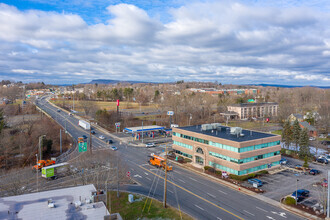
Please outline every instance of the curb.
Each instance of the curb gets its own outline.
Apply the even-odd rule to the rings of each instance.
[[[305,218],[310,219],[322,220],[324,218],[320,218],[316,216],[305,212],[300,210],[293,207],[288,206],[280,203],[281,208],[282,208],[288,211],[297,215]]]

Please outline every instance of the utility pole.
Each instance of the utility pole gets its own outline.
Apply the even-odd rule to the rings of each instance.
[[[329,180],[330,172],[330,170],[328,170],[328,180],[327,178],[328,189],[327,204],[327,219],[329,219],[330,217],[330,204],[329,206],[330,202],[330,195],[329,186],[329,182],[330,178]]]
[[[167,161],[167,144],[166,142],[165,157],[165,177],[164,182],[165,180],[164,185],[164,196],[163,207],[166,208],[167,191],[167,170],[168,166]]]
[[[299,180],[297,178],[296,183],[296,204],[297,206],[298,197],[297,197],[298,183]]]
[[[36,171],[37,185],[37,193],[38,191],[38,154],[36,154],[36,159],[37,167]]]
[[[92,129],[91,123],[89,121],[90,125],[90,133],[89,131],[90,135],[90,140],[89,144],[90,150],[90,154],[92,154],[92,135],[91,130],[92,132],[91,128]]]
[[[116,169],[117,173],[117,198],[119,198],[119,157],[117,157],[117,171]]]
[[[62,154],[62,132],[60,128],[60,154]]]
[[[40,138],[42,138],[46,135],[43,135],[39,137],[39,150],[40,160],[42,160],[42,155],[41,142],[42,139]]]
[[[142,122],[142,144],[143,142],[143,132],[144,134],[143,129],[143,119]]]

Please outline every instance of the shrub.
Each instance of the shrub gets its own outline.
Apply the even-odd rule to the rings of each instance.
[[[303,167],[308,168],[309,167],[308,162],[308,158],[306,155],[304,158],[304,162]]]
[[[267,170],[264,170],[257,172],[257,174],[268,174],[268,171]]]
[[[257,175],[255,173],[251,173],[251,174],[239,176],[238,175],[230,174],[229,175],[230,178],[236,180],[240,181],[244,181],[251,178],[253,178]]]
[[[289,196],[285,198],[285,204],[288,205],[295,205],[296,204],[296,200],[293,198]]]
[[[286,153],[286,149],[283,148],[280,150],[281,154],[285,154]]]
[[[213,167],[208,166],[204,166],[204,170],[206,171],[210,169],[211,168]]]
[[[186,163],[190,163],[192,160],[188,158],[184,158],[184,162]]]
[[[215,172],[216,174],[221,176],[222,174],[222,172],[221,171],[217,171]]]

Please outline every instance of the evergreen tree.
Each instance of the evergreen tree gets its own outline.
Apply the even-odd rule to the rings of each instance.
[[[299,152],[299,157],[301,158],[305,158],[303,157],[309,156],[310,153],[309,148],[309,140],[308,131],[305,127],[301,132],[299,142],[300,149]]]
[[[291,126],[289,121],[285,121],[282,132],[282,140],[284,144],[284,146],[290,146],[292,142],[293,136],[293,134]]]
[[[300,138],[300,134],[301,130],[299,123],[296,119],[293,124],[293,128],[292,133],[293,131],[292,138],[293,143],[295,143],[296,151],[297,151]]]

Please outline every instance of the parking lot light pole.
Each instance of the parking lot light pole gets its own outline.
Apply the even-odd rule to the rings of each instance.
[[[297,197],[298,183],[298,181],[300,180],[296,179],[296,204],[297,206],[298,197]]]
[[[36,159],[37,165],[36,163],[37,167],[36,171],[37,185],[37,193],[38,191],[38,154],[36,154]]]
[[[327,183],[328,189],[327,204],[327,219],[329,219],[330,217],[330,204],[329,206],[330,202],[330,195],[329,186],[329,182],[330,170],[328,170],[328,176]]]

